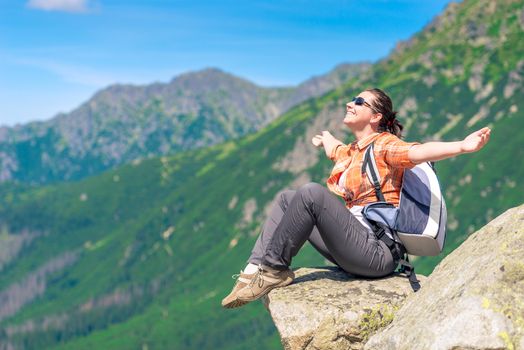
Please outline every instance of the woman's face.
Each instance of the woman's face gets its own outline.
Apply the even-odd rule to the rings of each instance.
[[[353,101],[346,103],[346,113],[345,117],[343,121],[350,129],[355,130],[362,130],[376,122],[377,113],[372,109],[373,102],[374,96],[370,91],[364,91],[355,97],[360,97],[364,99],[364,104],[358,105]]]

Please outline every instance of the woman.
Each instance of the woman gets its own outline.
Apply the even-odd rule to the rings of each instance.
[[[398,206],[403,172],[405,168],[410,168],[421,162],[436,161],[479,150],[489,141],[490,129],[486,127],[475,132],[458,142],[446,142],[410,143],[400,140],[403,127],[396,118],[390,98],[382,90],[374,88],[363,91],[346,105],[346,114],[343,122],[355,136],[355,141],[348,145],[336,139],[326,130],[312,139],[313,143],[324,148],[326,155],[336,163],[327,182],[327,187],[314,183],[307,184],[295,191],[284,191],[277,199],[248,260],[248,265],[240,274],[231,293],[223,299],[222,305],[227,308],[238,307],[261,297],[274,288],[289,285],[295,277],[289,267],[292,259],[307,240],[326,258],[347,272],[355,275],[367,277],[380,277],[392,274],[398,263],[385,243],[376,238],[369,224],[361,215],[362,206],[376,201],[375,190],[361,170],[363,156],[367,146],[374,142],[374,152],[382,181],[381,188],[386,201]],[[329,191],[344,198],[345,205],[334,196]]]

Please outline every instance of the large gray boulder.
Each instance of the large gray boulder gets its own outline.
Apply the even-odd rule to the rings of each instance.
[[[413,293],[406,278],[396,275],[383,279],[369,280],[352,278],[337,268],[301,268],[296,271],[297,278],[291,286],[273,290],[263,300],[271,315],[280,334],[285,349],[386,349],[476,350],[485,349],[524,349],[524,205],[506,212],[472,235],[458,248],[444,259],[427,279],[420,275],[422,287],[419,292]]]
[[[381,279],[361,279],[352,277],[335,267],[301,268],[295,271],[297,277],[292,285],[274,290],[263,299],[280,334],[284,348],[292,350],[312,349],[361,349],[369,336],[392,321],[394,314],[408,295],[413,294],[409,281],[405,276],[396,275]],[[424,276],[419,276],[424,286]]]
[[[519,207],[509,210],[472,235],[458,248],[441,262],[428,279],[421,290],[407,299],[405,304],[396,314],[393,322],[378,334],[370,338],[366,345],[365,349],[496,349],[524,349],[524,205]]]

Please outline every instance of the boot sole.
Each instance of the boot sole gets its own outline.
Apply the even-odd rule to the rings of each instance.
[[[243,306],[249,302],[242,301],[237,298],[238,299],[233,300],[226,304],[223,304],[222,306],[227,309],[230,309],[239,307]]]

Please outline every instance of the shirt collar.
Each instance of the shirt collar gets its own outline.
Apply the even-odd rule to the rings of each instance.
[[[356,140],[354,143],[359,150],[361,150],[365,148],[375,140],[380,134],[381,133],[374,133],[370,135],[369,135],[357,142]]]

